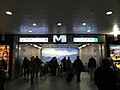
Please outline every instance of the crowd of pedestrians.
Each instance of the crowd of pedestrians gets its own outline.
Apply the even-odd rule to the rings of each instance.
[[[113,60],[110,58],[105,59],[101,60],[101,65],[100,65],[97,67],[96,59],[93,57],[91,57],[88,61],[88,72],[90,76],[90,79],[94,81],[95,84],[99,90],[119,90],[118,88],[120,87],[119,83],[119,79],[120,80],[118,75],[120,75],[120,73],[117,71],[119,71],[115,65],[113,64]],[[68,73],[66,81],[67,80],[68,82],[72,82],[71,81],[75,73],[77,77],[76,81],[78,82],[82,81],[80,79],[81,72],[83,71],[84,67],[82,60],[78,57],[80,56],[77,56],[73,63],[71,61],[69,56],[67,60],[65,56],[61,61],[61,68],[62,72],[66,72]],[[54,76],[56,75],[56,70],[59,66],[57,62],[57,58],[55,57],[53,57],[51,61],[51,70]]]
[[[41,64],[43,63],[40,58],[37,57],[39,56],[34,57],[33,55],[30,60],[30,62],[27,58],[26,56],[23,61],[24,73],[24,78],[29,78],[29,73],[31,77],[31,84],[33,84],[34,78],[35,73],[37,78],[38,77],[38,73],[40,69]]]
[[[51,75],[56,76],[61,73],[64,72],[68,73],[69,74],[74,73],[72,72],[76,73],[77,77],[77,82],[80,82],[80,76],[81,72],[84,67],[82,62],[79,57],[78,55],[72,64],[70,57],[68,57],[67,60],[65,56],[61,61],[61,64],[59,64],[56,57],[53,57],[50,61],[46,62],[42,62],[40,58],[39,59],[37,55],[36,58],[33,56],[31,58],[31,60],[30,60],[26,57],[25,56],[23,60],[24,78],[29,78],[30,75],[31,77],[31,84],[33,84],[35,75],[37,78],[39,74],[40,75],[42,74],[40,73],[47,72],[48,74],[48,71]]]
[[[65,56],[61,61],[61,64],[59,64],[56,57],[53,57],[50,61],[45,63],[46,62],[42,62],[40,58],[37,57],[39,56],[33,57],[35,56],[32,56],[30,61],[29,61],[26,56],[23,61],[24,71],[24,78],[29,78],[27,77],[31,76],[31,84],[33,84],[34,79],[35,75],[37,78],[40,73],[40,76],[42,72],[46,72],[52,74],[50,75],[56,76],[61,73],[66,72],[67,74],[68,79],[72,79],[75,73],[76,75],[76,81],[78,82],[82,81],[80,79],[81,72],[83,71],[84,67],[83,63],[79,56],[78,55],[72,64],[70,57],[66,58]],[[115,89],[108,89],[111,90],[118,90],[116,89],[115,88],[116,84],[119,83],[119,80],[116,73],[115,74],[115,69],[111,68],[112,65],[113,67],[113,62],[111,62],[111,59],[106,59],[102,60],[102,63],[98,68],[96,64],[96,59],[93,57],[91,57],[88,61],[88,72],[90,76],[91,81],[92,80],[94,80],[95,84],[98,88],[100,90],[107,90],[109,86],[110,87]],[[72,74],[71,76],[69,75]],[[71,77],[68,77],[69,76]]]
[[[81,81],[80,77],[82,70],[83,72],[84,67],[83,63],[79,56],[78,55],[72,64],[71,59],[69,56],[68,58],[64,57],[61,61],[61,64],[59,64],[56,57],[52,57],[52,59],[50,61],[46,62],[42,62],[42,61],[37,55],[36,57],[32,56],[30,59],[30,60],[26,57],[25,56],[23,60],[24,78],[31,78],[31,86],[34,82],[34,77],[37,77],[45,72],[48,73],[49,73],[54,76],[56,76],[61,73],[66,72],[67,74],[66,80],[70,82],[72,82],[71,81],[75,73],[76,75],[76,81],[79,82]],[[96,86],[97,86],[99,90],[119,90],[117,89],[119,85],[119,79],[120,81],[118,74],[119,76],[119,69],[117,69],[113,63],[113,62],[112,58],[103,59],[101,63],[102,63],[101,65],[97,67],[96,60],[94,57],[90,57],[90,59],[88,61],[88,72],[92,81],[93,79]],[[2,57],[0,60],[0,88],[3,90],[4,90],[4,83],[5,77],[4,70],[6,70],[6,64],[4,59]]]
[[[68,57],[67,60],[65,56],[61,61],[61,64],[59,65],[57,61],[57,58],[55,57],[52,58],[50,62],[50,70],[54,77],[55,76],[58,74],[56,72],[58,68],[58,73],[65,72],[67,72],[68,75],[72,73],[75,73],[77,76],[77,82],[80,82],[80,75],[84,67],[82,62],[79,57],[78,55],[72,64],[70,57]],[[72,78],[71,76],[70,78]]]

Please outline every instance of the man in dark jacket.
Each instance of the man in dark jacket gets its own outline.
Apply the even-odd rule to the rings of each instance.
[[[56,57],[53,57],[50,62],[51,66],[51,74],[52,72],[53,76],[56,76],[56,69],[58,68],[58,64],[57,59]]]
[[[32,55],[31,60],[29,64],[29,66],[31,77],[31,86],[33,84],[35,71],[36,71],[36,64],[34,59],[34,55],[33,57]]]
[[[96,69],[95,74],[95,78],[94,79],[95,83],[99,90],[117,90],[117,89],[116,85],[118,81],[118,78],[115,73],[110,67],[110,63],[111,64],[109,60],[108,59],[104,59],[102,62],[102,65]]]
[[[65,56],[61,61],[62,68],[65,73],[67,71],[67,67],[66,62],[67,61],[66,58]]]
[[[82,62],[79,58],[79,56],[77,56],[77,58],[73,63],[73,67],[74,69],[77,74],[77,82],[80,82],[80,75],[84,67]]]
[[[40,65],[43,63],[40,58],[39,59],[37,55],[35,59],[34,60],[36,65],[35,69],[36,69],[35,73],[36,71],[36,77],[38,77],[38,72],[40,69]]]
[[[26,73],[27,75],[27,79],[29,76],[29,61],[26,56],[23,61],[24,73],[24,78],[26,78]]]

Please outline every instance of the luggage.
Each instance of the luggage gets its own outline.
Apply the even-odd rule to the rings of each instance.
[[[74,74],[75,73],[69,73],[66,78],[67,83],[68,82],[71,82],[73,78]]]

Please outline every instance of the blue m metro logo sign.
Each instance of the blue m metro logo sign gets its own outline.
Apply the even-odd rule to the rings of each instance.
[[[53,35],[53,43],[59,43],[57,44],[62,43],[66,43],[67,41],[67,36],[65,35]]]

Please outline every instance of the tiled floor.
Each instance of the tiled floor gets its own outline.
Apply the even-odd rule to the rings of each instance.
[[[76,82],[76,77],[75,75],[71,83],[67,83],[65,79],[66,78],[66,74],[65,74],[62,76],[55,77],[50,75],[43,76],[41,77],[35,78],[34,83],[32,86],[30,83],[30,79],[26,79],[20,78],[16,80],[12,81],[6,81],[5,84],[5,90],[98,90],[94,84],[94,82],[93,81],[89,79],[89,74],[86,72],[82,72],[81,77],[81,82],[79,83]]]

